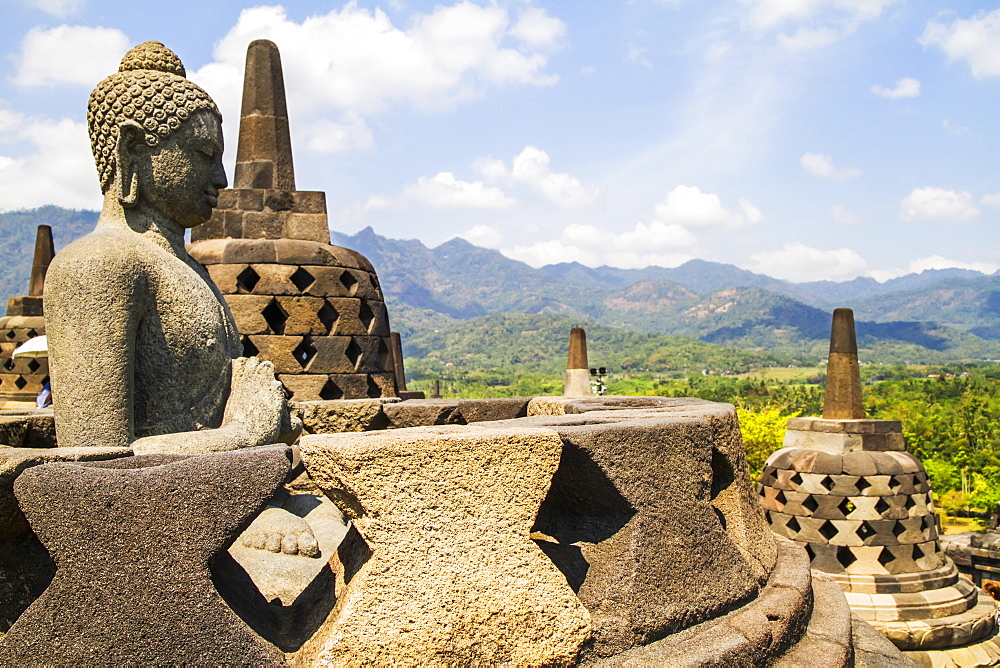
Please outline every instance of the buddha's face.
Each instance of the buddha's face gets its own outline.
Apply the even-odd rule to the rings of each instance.
[[[218,200],[219,191],[228,185],[222,162],[223,140],[220,120],[210,111],[202,111],[193,115],[165,140],[149,150],[149,161],[144,167],[140,195],[145,202],[165,215],[184,228],[194,227],[209,219]]]

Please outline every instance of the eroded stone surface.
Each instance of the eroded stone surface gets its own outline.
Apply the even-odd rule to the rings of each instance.
[[[16,495],[36,533],[59,567],[50,585],[0,640],[0,662],[7,664],[166,664],[198,663],[270,665],[283,663],[283,654],[251,630],[227,605],[213,585],[209,562],[241,532],[283,481],[289,469],[288,448],[274,446],[201,456],[155,455],[101,462],[48,464],[23,472],[15,483]]]
[[[530,529],[559,461],[562,442],[551,429],[468,427],[457,426],[304,437],[300,446],[306,467],[315,482],[349,515],[371,549],[371,555],[349,581],[344,599],[338,605],[339,613],[325,628],[316,661],[322,665],[418,663],[509,663],[517,665],[564,664],[573,661],[589,634],[589,616],[559,571],[529,538]]]

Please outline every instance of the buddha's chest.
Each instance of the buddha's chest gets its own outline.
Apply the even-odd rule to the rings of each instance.
[[[238,334],[225,304],[200,274],[179,259],[161,266],[149,285],[153,293],[137,330],[137,359],[142,366],[169,367],[174,372],[215,375],[220,367],[238,353]]]

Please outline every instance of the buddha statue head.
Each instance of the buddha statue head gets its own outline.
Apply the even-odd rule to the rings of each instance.
[[[148,41],[133,48],[123,57],[118,72],[101,81],[91,94],[88,105],[88,128],[103,193],[113,195],[122,207],[129,209],[142,203],[164,214],[184,229],[208,220],[217,201],[218,191],[227,185],[221,161],[222,148],[221,115],[215,103],[205,91],[187,78],[184,66],[175,54],[158,42]]]

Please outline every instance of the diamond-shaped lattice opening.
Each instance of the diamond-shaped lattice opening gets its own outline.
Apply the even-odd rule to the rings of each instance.
[[[27,364],[27,366],[31,373],[35,373],[41,366],[40,362],[33,358],[31,358]]]
[[[377,291],[380,287],[377,277],[373,274],[371,274],[370,279],[372,285]]]
[[[355,340],[353,338],[345,350],[345,355],[353,366],[357,369],[362,355],[362,350]]]
[[[338,278],[347,291],[349,295],[354,295],[357,289],[357,285],[358,281],[354,277],[349,271],[345,270]]]
[[[896,559],[896,558],[889,549],[883,547],[877,561],[885,567],[886,567]]]
[[[762,472],[760,480],[760,484],[770,486],[775,480],[775,468],[770,466],[765,466]]]
[[[786,522],[786,527],[791,531],[795,533],[799,532],[801,528],[800,524],[794,516],[789,518],[787,524]]]
[[[780,489],[775,496],[775,500],[780,504],[785,504],[786,502],[786,498],[784,492]]]
[[[894,492],[898,490],[902,485],[902,481],[900,480],[895,476],[890,476],[889,483],[889,489]]]
[[[815,552],[810,544],[807,543],[805,546],[805,549],[810,560],[811,562],[815,557]]]
[[[382,396],[382,392],[381,388],[374,380],[371,376],[368,376],[367,383],[367,396],[370,398],[378,398]]]
[[[876,503],[874,507],[875,511],[881,515],[890,509],[891,506],[885,501],[885,499],[880,497]]]
[[[855,483],[857,489],[859,493],[863,493],[865,489],[871,487],[871,483],[866,480],[868,479],[862,477]]]
[[[931,528],[932,524],[931,516],[926,515],[921,518],[921,530],[926,531]]]
[[[860,539],[865,540],[870,537],[878,533],[870,526],[868,522],[862,522],[856,531],[856,534]]]
[[[790,482],[798,486],[802,484],[803,480],[799,472],[795,472],[790,478]]]
[[[375,319],[375,315],[367,302],[362,301],[359,310],[359,319],[366,330],[370,333],[372,325]]]
[[[904,507],[906,510],[910,510],[915,507],[916,503],[912,495],[908,495],[904,502]]]
[[[391,369],[392,364],[390,354],[390,350],[385,340],[380,338],[378,349],[378,355],[382,369],[388,371]]]
[[[299,267],[289,278],[299,291],[304,291],[315,282],[315,278],[308,271],[301,267]]]
[[[320,321],[323,325],[327,333],[331,332],[339,317],[339,314],[333,306],[329,302],[325,302],[317,314]]]
[[[845,518],[855,509],[855,505],[848,497],[844,497],[842,501],[838,504],[837,508],[842,514]]]
[[[4,361],[3,366],[8,371],[13,369],[15,364],[14,359],[12,358],[8,358],[8,359]]]
[[[811,494],[802,502],[802,506],[808,510],[812,513],[816,511],[819,505],[815,498]]]
[[[335,400],[343,398],[344,394],[342,390],[331,380],[327,380],[322,389],[320,390],[319,395],[323,400]]]
[[[288,315],[276,300],[272,299],[263,310],[262,314],[270,329],[275,334],[284,334],[285,324],[288,318]]]
[[[29,329],[26,334],[29,339],[34,338],[39,335],[37,331],[33,329]]]
[[[822,536],[828,540],[830,540],[838,533],[838,529],[831,521],[827,520],[819,527],[819,532]]]
[[[255,345],[250,339],[249,337],[243,337],[242,346],[243,344],[243,357],[251,357],[259,355],[259,349]]]
[[[17,388],[19,390],[23,389],[27,384],[27,381],[21,376],[19,376],[14,380],[14,384]]]
[[[6,338],[10,339],[14,339],[16,337],[16,333],[12,330],[8,330],[6,334]]]
[[[899,537],[905,533],[907,529],[906,526],[901,523],[897,523],[893,526],[892,531],[893,535],[898,539]]]
[[[821,486],[828,491],[832,491],[836,484],[834,480],[829,476],[825,476],[820,482]]]
[[[251,293],[260,280],[259,275],[252,267],[248,266],[238,274],[236,279],[237,291],[239,293]]]
[[[305,337],[293,351],[293,355],[302,367],[305,368],[311,359],[316,355],[317,351],[315,347],[313,346],[309,337]]]
[[[912,557],[914,561],[922,558],[926,555],[920,545],[914,544],[913,547],[913,552]]]
[[[857,560],[857,558],[849,547],[841,546],[836,550],[836,558],[843,568],[847,568]]]

